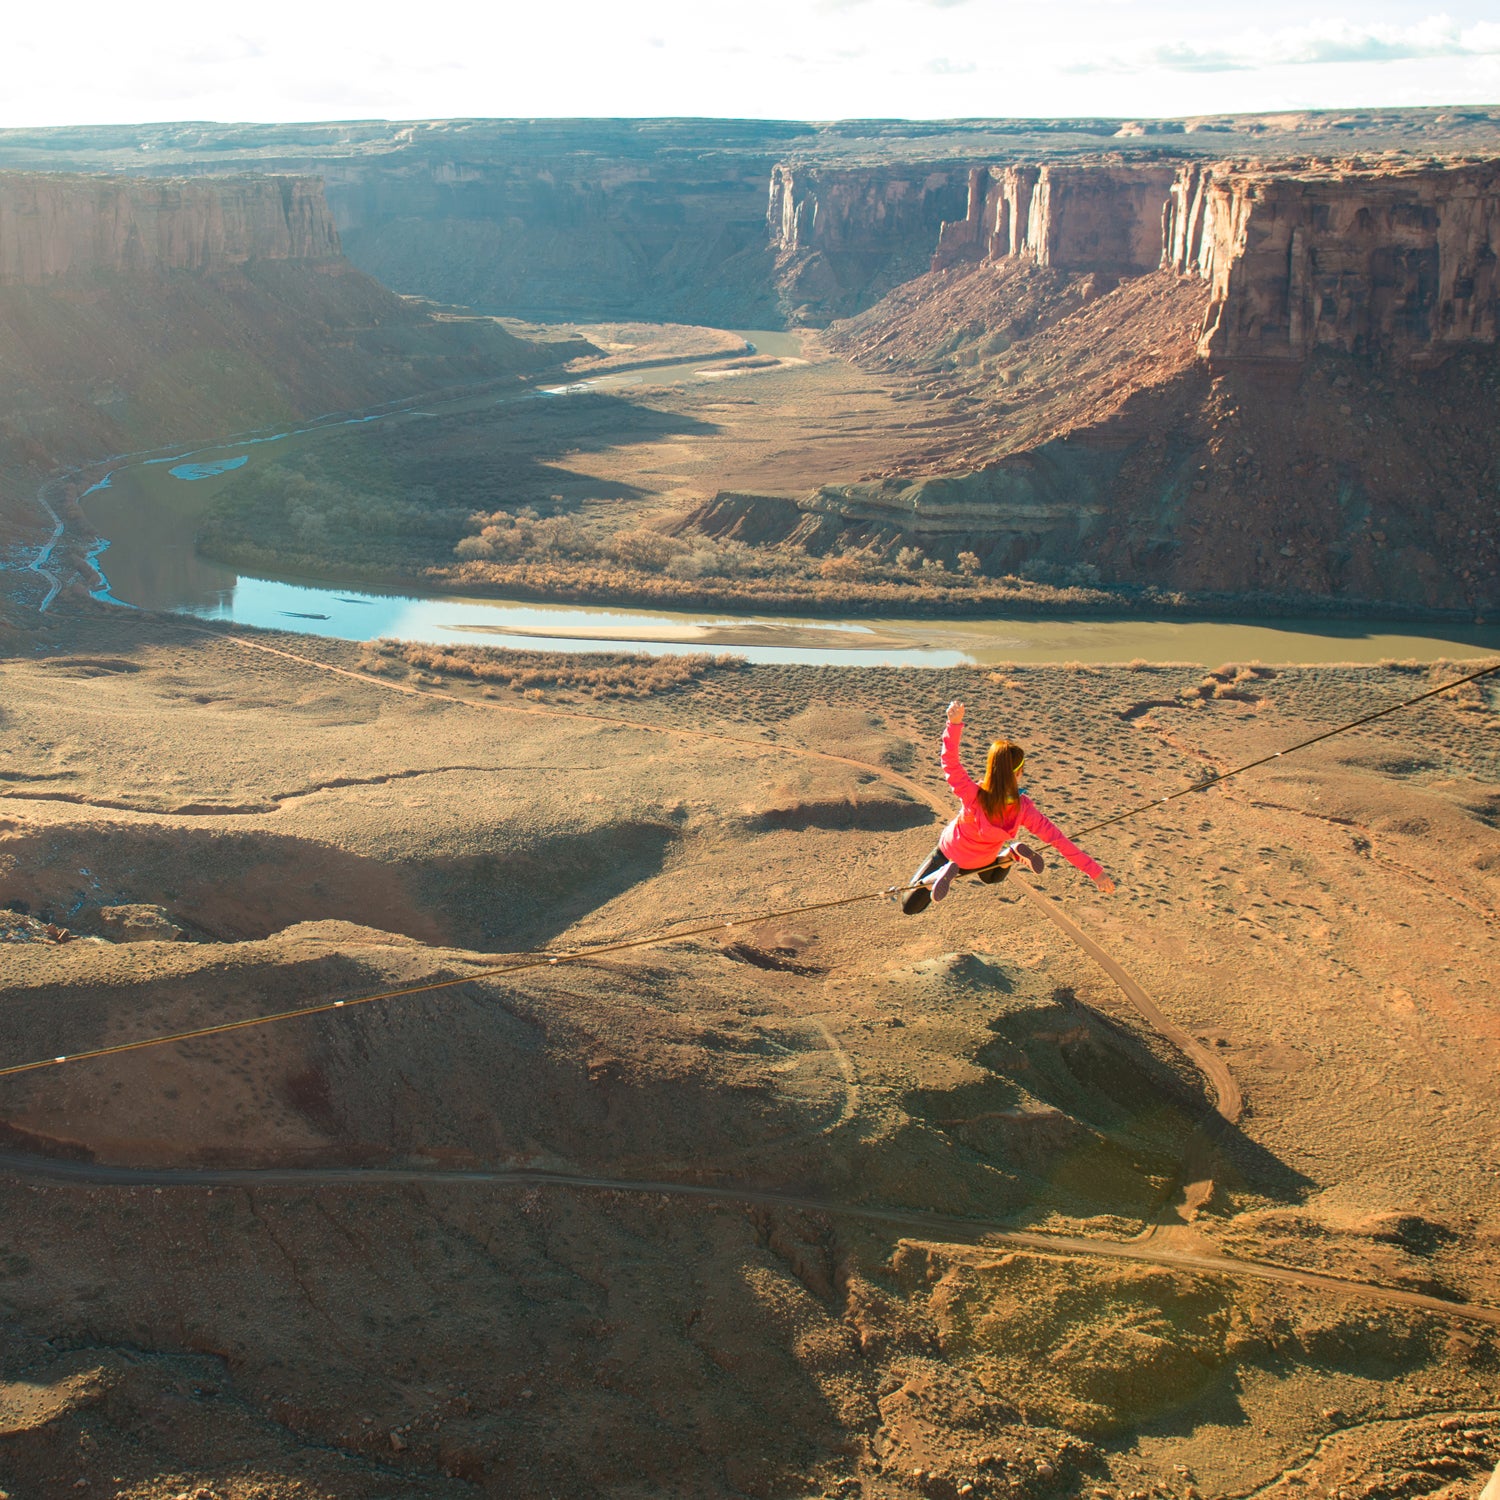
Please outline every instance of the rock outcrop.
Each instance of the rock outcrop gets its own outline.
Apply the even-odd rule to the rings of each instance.
[[[20,173],[0,175],[0,286],[43,286],[63,277],[165,270],[206,270],[242,265],[251,260],[326,261],[341,257],[339,239],[319,180],[270,177],[169,181]]]
[[[1369,171],[1311,170],[1292,172],[1189,166],[1180,169],[1166,203],[1164,265],[1209,281],[1212,296],[1200,349],[1211,361],[1303,360],[1318,346],[1410,364],[1434,363],[1465,346],[1494,344],[1500,324],[1500,164]]]
[[[767,215],[768,236],[776,256],[776,273],[782,313],[799,323],[819,323],[860,310],[878,295],[924,270],[945,221],[959,211],[968,190],[968,172],[961,166],[926,165],[898,168],[823,169],[782,163],[772,170]]]
[[[1178,174],[1173,165],[1041,165],[976,168],[969,172],[966,217],[942,225],[931,269],[939,270],[962,262],[1025,255],[1045,267],[1121,275],[1140,274],[1156,269],[1162,261],[1162,208]]]
[[[1320,346],[1410,364],[1435,363],[1461,348],[1494,344],[1500,324],[1500,163],[1354,169],[1318,163],[1283,169],[1200,163],[1105,163],[971,168],[965,217],[942,225],[932,269],[1022,256],[1052,269],[1129,277],[1164,267],[1208,282],[1212,291],[1199,351],[1212,362],[1302,360]]]
[[[904,249],[928,252],[945,219],[961,203],[968,184],[963,169],[943,166],[889,169],[822,170],[779,164],[772,171],[767,217],[773,248],[782,253],[812,250],[899,253]]]

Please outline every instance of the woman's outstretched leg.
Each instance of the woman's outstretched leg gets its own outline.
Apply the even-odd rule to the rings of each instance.
[[[913,875],[908,883],[916,887],[903,895],[901,902],[903,912],[908,915],[915,915],[925,910],[933,900],[931,890],[919,883],[948,863],[947,856],[936,846],[928,857]]]

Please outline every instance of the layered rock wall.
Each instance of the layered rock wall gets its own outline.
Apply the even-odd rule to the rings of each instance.
[[[1180,169],[1166,205],[1164,265],[1209,281],[1212,294],[1201,349],[1212,360],[1303,360],[1318,346],[1409,363],[1431,363],[1462,347],[1494,344],[1500,325],[1500,163],[1390,172],[1269,172],[1193,166]]]
[[[319,180],[270,177],[175,181],[16,173],[0,175],[0,286],[43,286],[62,278],[155,270],[202,270],[261,261],[331,260],[340,256],[339,240]]]
[[[483,310],[546,317],[635,317],[757,327],[773,316],[765,225],[766,186],[773,159],[720,154],[706,159],[615,157],[589,152],[562,153],[558,142],[545,143],[556,155],[467,155],[455,140],[448,154],[405,155],[378,162],[340,162],[323,166],[330,202],[351,261],[395,289]]]
[[[969,174],[966,218],[942,225],[932,267],[939,270],[964,261],[985,261],[1024,255],[1041,265],[1063,270],[1096,271],[1117,275],[1140,274],[1158,268],[1162,258],[1162,212],[1177,173],[1173,165],[1028,165],[971,169]]]
[[[1212,293],[1199,351],[1214,362],[1303,360],[1317,347],[1414,364],[1437,362],[1456,349],[1495,343],[1500,323],[1500,162],[1400,170],[1248,169],[1225,163],[1007,166],[970,169],[965,218],[943,224],[932,269],[1020,256],[1059,270],[1135,275],[1163,267],[1208,281]]]
[[[927,255],[946,218],[956,213],[968,188],[968,174],[963,168],[935,167],[816,170],[779,164],[772,171],[767,220],[774,249],[788,253],[801,251],[898,253],[914,246]]]

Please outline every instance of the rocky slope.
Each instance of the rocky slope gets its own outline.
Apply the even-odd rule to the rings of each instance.
[[[319,182],[272,178],[185,182],[0,173],[0,543],[34,546],[40,514],[32,499],[43,477],[71,464],[409,396],[464,381],[510,377],[547,357],[488,320],[444,315],[386,290],[345,261]]]
[[[908,378],[949,417],[934,420],[899,468],[819,491],[770,529],[820,550],[923,548],[951,566],[961,550],[975,553],[987,571],[1274,599],[1283,607],[1338,602],[1487,614],[1500,602],[1493,514],[1500,449],[1496,439],[1500,165],[1494,162],[1373,167],[1306,162],[1284,169],[1108,162],[993,166],[969,172],[965,217],[943,225],[931,271],[831,332],[832,347],[875,370]],[[712,528],[743,534],[756,523],[722,505],[705,519]]]
[[[1377,612],[1440,609],[1490,617],[1500,601],[1500,530],[1493,519],[1500,367],[1493,350],[1476,350],[1431,369],[1385,372],[1340,351],[1319,350],[1302,363],[1235,362],[1218,369],[1198,354],[1200,321],[1208,300],[1203,283],[1157,271],[1100,294],[1097,282],[1014,263],[937,273],[872,312],[833,330],[843,348],[869,366],[888,370],[909,359],[910,378],[938,410],[951,402],[979,432],[958,442],[939,429],[914,446],[908,465],[857,484],[825,487],[800,502],[795,535],[818,551],[916,546],[952,566],[961,551],[974,552],[990,575],[1013,572],[1058,582],[1165,588],[1218,604],[1292,612],[1334,604]],[[965,328],[977,304],[989,318]]]

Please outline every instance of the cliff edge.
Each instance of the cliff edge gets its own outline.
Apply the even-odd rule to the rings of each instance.
[[[43,286],[62,278],[172,270],[219,270],[257,260],[290,261],[335,261],[342,258],[339,239],[320,180],[252,177],[165,181],[17,173],[0,175],[0,286]]]
[[[930,271],[829,332],[831,347],[873,371],[908,381],[937,414],[898,470],[822,489],[803,500],[795,539],[819,549],[922,547],[951,566],[961,549],[981,558],[986,572],[1254,599],[1283,608],[1342,606],[1489,616],[1500,606],[1500,539],[1492,522],[1500,451],[1496,336],[1500,321],[1500,161],[1370,165],[1328,162],[1282,166],[1103,162],[972,167],[963,217],[943,224]]]
[[[43,477],[61,468],[174,442],[190,442],[328,412],[370,406],[465,382],[510,379],[555,357],[507,333],[494,322],[397,296],[347,263],[319,181],[267,178],[173,181],[0,173],[0,540],[33,545],[40,515],[32,499]]]

